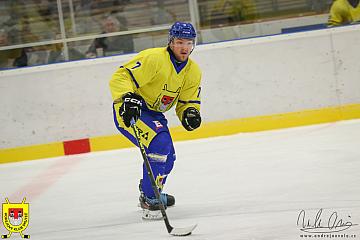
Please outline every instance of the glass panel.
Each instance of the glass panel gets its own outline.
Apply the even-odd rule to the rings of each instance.
[[[324,28],[326,28],[327,16],[332,0],[198,0],[199,6],[201,43],[203,43],[253,37],[265,35],[280,34],[278,33]]]
[[[258,14],[257,7],[253,0],[233,0],[229,1],[221,0],[198,0],[200,17],[200,27],[217,27],[233,25],[238,23],[242,21],[252,21],[256,19]]]
[[[148,48],[157,47],[164,47],[167,45],[168,39],[168,30],[165,30],[161,31],[150,32],[146,33],[138,34],[134,37],[135,48],[135,51],[138,52]]]
[[[163,47],[167,45],[168,33],[167,29],[166,31],[160,31],[144,33],[123,35],[117,36],[98,38],[90,40],[85,40],[68,43],[69,52],[69,56],[70,60],[78,60],[84,58],[92,58],[117,55],[138,52],[145,49],[153,47]],[[61,51],[57,55],[53,54],[49,60],[51,62],[59,62],[64,61],[64,57]]]
[[[26,59],[25,51],[24,53],[22,49],[13,49],[9,50],[1,50],[0,53],[0,69],[7,69],[17,67],[21,67],[26,66],[26,61],[24,60],[24,56]]]
[[[60,31],[58,20],[58,14],[56,0],[29,0],[25,1],[17,0],[6,0],[0,2],[1,22],[0,28],[8,32],[10,39],[11,45],[25,43],[29,43],[56,39]]]
[[[190,21],[190,14],[187,0],[176,1],[174,0],[131,1],[127,0],[95,0],[91,1],[75,0],[71,0],[67,1],[62,1],[67,37],[74,37],[84,35],[114,32],[115,29],[110,31],[105,28],[106,20],[110,15],[118,20],[116,31],[121,31],[132,30],[142,28],[148,28],[155,25],[170,24],[177,20],[182,21]]]
[[[90,40],[87,40],[72,42],[68,44],[69,52],[69,56],[70,60],[75,60],[83,58],[94,58],[99,57],[116,55],[130,53],[134,52],[134,42],[132,33],[127,35],[123,35],[107,37],[102,37]]]
[[[136,52],[152,47],[166,46],[168,30],[96,38],[92,35],[105,34],[113,34],[121,32],[158,27],[170,26],[174,21],[191,21],[188,0],[61,0],[62,11],[64,16],[65,38],[89,36],[93,39],[67,42],[69,60],[76,60],[86,58],[106,56]],[[332,0],[197,0],[198,4],[200,26],[198,42],[203,43],[280,33],[281,31],[311,24],[326,24],[326,17]],[[60,29],[59,14],[57,7],[57,0],[0,0],[0,48],[20,44],[61,39]],[[60,43],[16,49],[0,50],[0,68],[28,66],[65,61],[64,43]],[[303,16],[311,18],[305,21]]]
[[[9,68],[20,67],[40,65],[51,63],[51,61],[49,62],[50,55],[58,52],[62,54],[62,44],[50,44],[48,45],[43,45],[34,47],[30,47],[14,49],[4,50],[0,51],[0,69],[5,69]]]
[[[52,63],[63,62],[65,61],[65,56],[64,51],[63,44],[56,44],[57,47],[52,49],[53,50],[49,51],[48,58],[48,63]],[[82,52],[76,49],[76,45],[73,41],[73,43],[67,43],[68,49],[69,60],[78,60],[83,59],[85,58],[85,54]]]
[[[307,15],[322,13],[328,12],[329,7],[332,1],[330,0],[198,0],[200,17],[200,26],[204,28],[211,27],[232,26],[230,25],[245,24],[257,21],[262,21]]]
[[[111,56],[135,52],[154,47],[164,47],[167,45],[168,37],[168,30],[167,30],[144,33],[123,35],[86,40],[70,42],[66,45],[68,46],[69,60],[78,60],[88,58]],[[7,69],[16,67],[33,66],[51,63],[63,62],[65,61],[63,43],[59,43],[57,44],[52,44],[18,49],[4,50],[0,51],[0,69]]]

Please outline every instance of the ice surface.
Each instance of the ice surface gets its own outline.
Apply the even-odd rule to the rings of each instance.
[[[290,129],[236,135],[175,143],[177,159],[174,169],[164,190],[176,196],[176,206],[167,210],[170,222],[175,227],[184,227],[198,224],[192,235],[182,239],[287,239],[302,239],[300,229],[302,224],[297,225],[298,216],[301,210],[306,210],[306,220],[314,223],[317,212],[322,208],[321,225],[327,226],[331,214],[337,212],[337,222],[342,219],[343,223],[360,224],[360,120],[342,122]],[[141,210],[137,207],[138,195],[138,182],[141,175],[141,154],[137,148],[127,149],[8,164],[0,164],[0,202],[5,202],[5,197],[9,198],[10,202],[20,202],[25,196],[30,205],[30,217],[29,226],[23,233],[31,235],[31,239],[41,240],[86,239],[164,239],[175,238],[168,234],[163,221],[145,221],[141,219]],[[341,233],[357,236],[348,239],[360,239],[360,225],[356,225]],[[6,229],[1,225],[0,234],[7,234]],[[20,239],[19,234],[13,234],[12,239]]]

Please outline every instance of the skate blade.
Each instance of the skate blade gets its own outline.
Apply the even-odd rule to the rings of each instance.
[[[143,213],[142,218],[145,220],[162,220],[163,218],[163,217],[160,210],[155,211],[151,211],[147,209],[143,209]]]

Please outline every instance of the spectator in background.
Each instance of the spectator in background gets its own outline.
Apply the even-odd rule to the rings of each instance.
[[[64,51],[63,44],[61,43],[56,43],[58,44],[54,44],[46,46],[49,51],[48,62],[49,63],[51,63],[62,62],[66,60],[64,55]],[[79,51],[76,47],[72,47],[68,45],[68,48],[69,60],[77,60],[85,58],[85,55]]]
[[[95,57],[108,56],[116,54],[129,53],[133,52],[134,48],[133,39],[131,35],[119,35],[121,36],[105,37],[95,39],[87,51],[86,56],[90,58]],[[127,27],[124,26],[122,27],[118,19],[111,15],[106,18],[103,22],[103,30],[102,34],[108,33],[119,32]]]
[[[21,43],[32,43],[51,40],[54,40],[56,35],[60,30],[57,14],[57,6],[54,1],[42,0],[30,0],[28,1],[22,1],[22,5],[23,9],[18,20],[19,29],[21,37]],[[56,50],[56,44],[51,44],[47,45],[43,45],[23,48],[23,50],[27,57],[26,61],[26,65],[31,66],[36,65],[47,64],[49,52]]]
[[[239,22],[244,21],[255,20],[257,17],[257,12],[255,4],[252,0],[218,0],[215,4],[211,13],[211,25],[228,25],[235,24]]]
[[[9,49],[7,50],[1,50],[0,53],[0,69],[6,68],[19,67],[26,66],[27,64],[27,58],[25,53],[23,49]],[[3,29],[0,29],[0,47],[6,46],[10,45],[8,33]]]
[[[335,0],[331,6],[328,24],[330,27],[335,26],[350,24],[360,21],[360,6],[359,2],[360,0]]]

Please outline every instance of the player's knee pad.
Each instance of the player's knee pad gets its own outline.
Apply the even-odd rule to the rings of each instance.
[[[161,190],[166,181],[167,176],[171,171],[173,167],[175,159],[175,155],[173,143],[169,132],[164,131],[157,134],[152,140],[147,149],[147,156],[149,160],[156,182]],[[147,173],[144,165],[143,178],[143,189],[146,196],[153,196],[153,190],[152,192],[150,181],[148,181]]]
[[[150,161],[160,163],[164,163],[164,174],[167,175],[170,173],[173,168],[176,157],[174,148],[172,140],[170,135],[169,132],[160,132],[152,141],[149,146],[148,156]]]
[[[165,165],[173,148],[173,146],[171,138],[169,133],[167,132],[161,132],[155,136],[149,145],[149,146],[147,150],[147,155],[149,159],[150,162],[162,163]]]

